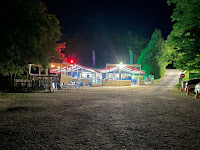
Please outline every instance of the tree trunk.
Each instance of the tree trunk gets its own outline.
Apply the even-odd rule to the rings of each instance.
[[[10,92],[14,92],[14,84],[15,74],[10,74],[9,72],[9,90]]]

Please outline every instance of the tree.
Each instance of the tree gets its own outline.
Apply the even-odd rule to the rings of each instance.
[[[33,0],[29,1],[25,0],[17,0],[13,1],[7,1],[5,5],[5,11],[3,17],[5,21],[4,31],[2,36],[4,39],[0,53],[0,73],[4,75],[15,74],[19,74],[23,72],[27,68],[27,64],[30,62],[35,64],[39,64],[43,66],[47,66],[49,59],[52,55],[56,55],[55,46],[56,48],[56,43],[59,39],[61,34],[60,31],[59,20],[53,15],[47,13],[47,9],[43,3],[39,0]]]
[[[168,37],[167,41],[167,45],[169,45],[173,50],[175,55],[174,59],[176,68],[183,70],[200,72],[200,8],[200,1],[198,0],[168,0],[168,5],[170,5],[175,4],[175,8],[173,13],[171,17],[172,18],[172,22],[175,22],[173,26],[173,29]]]
[[[143,50],[137,62],[139,64],[141,64],[143,70],[144,69],[147,75],[148,74],[154,74],[155,76],[155,78],[159,78],[163,76],[164,76],[167,64],[167,62],[163,57],[166,52],[166,49],[163,37],[162,36],[161,31],[156,29],[153,34],[150,41],[149,40],[148,47]]]
[[[58,58],[59,60],[63,60],[63,61],[67,62],[68,59],[67,58],[63,52],[61,51],[64,50],[66,47],[66,43],[64,42],[62,43],[58,43],[56,49],[57,52],[59,56]],[[53,57],[54,57],[54,56],[53,55]]]
[[[124,48],[127,52],[128,54],[129,50],[132,50],[133,54],[133,59],[134,63],[136,63],[143,49],[144,50],[146,46],[147,48],[148,41],[149,39],[143,37],[138,35],[133,34],[132,31],[129,31],[123,35],[123,42],[122,44]]]
[[[3,38],[2,43],[2,47],[0,53],[0,73],[4,75],[10,75],[10,83],[12,87],[13,79],[15,75],[23,73],[23,71],[27,70],[28,65],[27,64],[31,62],[32,63],[41,65],[45,67],[48,63],[49,59],[52,55],[56,55],[57,52],[55,51],[56,43],[60,38],[61,33],[60,32],[59,20],[53,15],[47,13],[47,9],[43,3],[39,0],[17,0],[13,1],[9,0],[4,3],[5,10],[2,16],[3,21],[4,19],[2,36]]]

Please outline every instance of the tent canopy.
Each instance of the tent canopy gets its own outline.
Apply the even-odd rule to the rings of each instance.
[[[84,66],[77,64],[72,64],[74,65],[69,64],[67,65],[62,65],[62,72],[66,72],[66,71],[70,72],[73,71],[74,72],[78,70],[79,71],[92,72],[90,73],[95,72],[99,73],[97,70]],[[51,73],[60,73],[60,69],[61,71],[60,66],[61,65],[54,65],[54,67],[51,67],[50,72]]]
[[[118,72],[119,71],[119,67],[122,67],[120,69],[125,72],[129,73],[138,74],[145,74],[145,72],[141,70],[128,66],[113,66],[109,67],[97,70],[102,73],[104,73],[115,72],[113,71]]]
[[[84,66],[77,64],[72,64],[74,65],[68,64],[64,64],[63,66],[62,64],[62,68],[61,70],[60,68],[60,65],[56,65],[50,69],[50,73],[60,73],[60,69],[61,71],[64,72],[66,72],[68,70],[69,73],[71,70],[71,68],[73,72],[79,70],[77,71],[82,71],[94,73],[105,73],[118,72],[120,67],[121,71],[128,73],[139,74],[145,74],[145,72],[141,70],[128,66],[112,66],[105,68],[99,69],[95,69]]]

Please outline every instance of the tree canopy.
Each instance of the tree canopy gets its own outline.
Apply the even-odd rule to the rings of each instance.
[[[174,59],[176,68],[183,70],[200,72],[200,8],[200,1],[198,0],[168,0],[168,5],[170,5],[175,4],[175,8],[173,13],[171,17],[172,18],[172,22],[175,22],[173,26],[173,29],[168,37],[167,41],[167,45],[172,49],[173,49],[175,55]]]
[[[135,34],[134,35],[132,31],[129,31],[125,33],[122,38],[123,43],[122,44],[124,48],[127,52],[127,54],[129,50],[132,50],[133,54],[133,63],[136,63],[142,51],[147,47],[148,41],[149,39],[143,37]]]
[[[29,1],[25,0],[17,0],[13,1],[9,0],[5,2],[5,11],[3,15],[3,20],[5,20],[5,24],[3,24],[4,31],[3,32],[3,37],[2,48],[0,52],[0,62],[1,64],[0,69],[0,73],[5,75],[12,74],[18,74],[22,72],[26,69],[28,63],[30,62],[35,64],[39,64],[43,66],[47,65],[50,57],[57,54],[56,50],[55,52],[56,43],[60,38],[61,35],[60,30],[59,20],[57,19],[55,15],[49,14],[47,13],[47,9],[44,4],[39,0],[33,0]]]
[[[155,78],[159,78],[163,76],[164,76],[167,64],[167,61],[164,57],[167,50],[160,30],[156,29],[153,34],[150,41],[149,42],[147,48],[144,49],[141,54],[137,62],[139,64],[141,64],[143,70],[145,70],[146,74],[154,74],[155,76]]]

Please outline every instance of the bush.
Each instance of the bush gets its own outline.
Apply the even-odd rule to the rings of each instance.
[[[138,80],[139,78],[140,81],[144,79],[143,78],[142,76],[136,76],[135,79]]]

